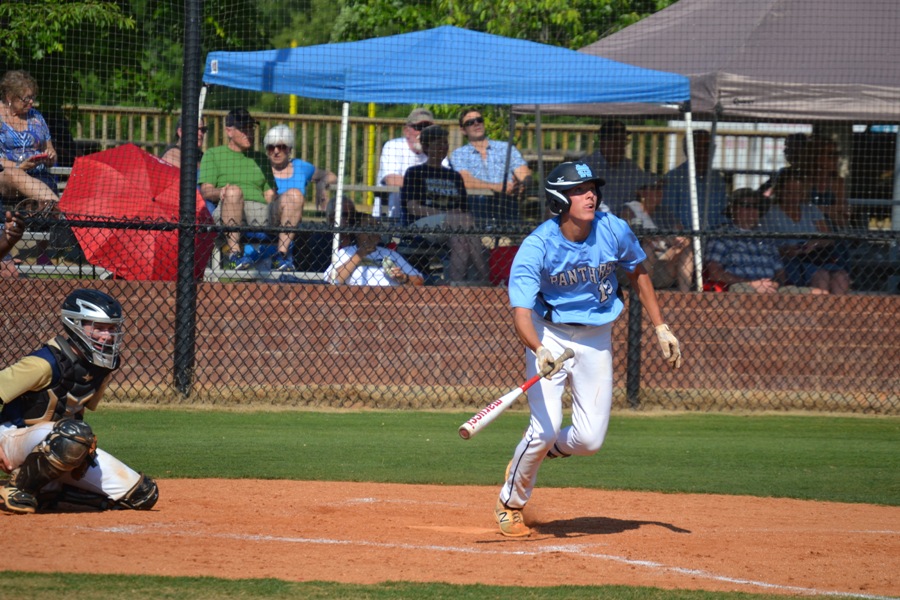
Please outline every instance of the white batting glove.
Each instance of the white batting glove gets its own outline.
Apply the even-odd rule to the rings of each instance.
[[[535,353],[537,360],[538,371],[545,379],[550,379],[561,369],[563,361],[556,362],[551,352],[543,346],[540,346]]]
[[[663,356],[673,369],[679,369],[682,363],[682,357],[678,340],[671,332],[668,324],[661,324],[655,328],[656,333],[659,341]]]

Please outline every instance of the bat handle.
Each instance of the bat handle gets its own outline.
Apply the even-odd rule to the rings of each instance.
[[[574,357],[574,351],[570,348],[565,348],[562,354],[559,355],[553,362],[553,364],[549,364],[544,367],[540,372],[540,376],[544,376],[548,373],[554,368],[556,364],[563,362],[573,357]]]

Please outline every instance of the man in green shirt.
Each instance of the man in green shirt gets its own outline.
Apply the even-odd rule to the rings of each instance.
[[[245,108],[237,108],[230,111],[225,118],[225,132],[229,142],[225,145],[212,148],[205,153],[201,161],[199,179],[201,197],[216,205],[213,216],[217,224],[232,225],[268,225],[277,213],[277,198],[275,182],[265,154],[252,150],[255,131],[257,123]],[[241,255],[240,232],[229,232],[226,237],[229,253],[225,265],[241,270],[250,268],[254,260]]]

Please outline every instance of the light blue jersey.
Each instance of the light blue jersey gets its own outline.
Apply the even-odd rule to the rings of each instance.
[[[560,218],[556,217],[541,224],[523,241],[514,259],[509,280],[509,294],[511,306],[515,308],[531,308],[542,318],[557,323],[592,325],[603,325],[614,321],[623,310],[623,303],[617,295],[618,285],[615,271],[618,265],[631,272],[647,258],[636,237],[626,222],[610,213],[599,213],[595,216],[589,237],[579,244],[565,238],[560,231]]]

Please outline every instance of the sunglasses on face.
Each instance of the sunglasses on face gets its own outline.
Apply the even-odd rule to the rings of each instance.
[[[18,96],[19,100],[23,102],[25,104],[33,104],[37,98],[33,95],[29,95],[27,96]]]
[[[477,124],[482,124],[485,122],[483,116],[478,116],[480,117],[475,117],[463,122],[463,127],[471,127]]]
[[[198,127],[198,133],[202,134],[206,134],[208,130],[208,127],[206,126],[200,126],[202,127]]]
[[[278,144],[274,145],[270,145],[266,146],[267,153],[273,153],[276,149],[281,153],[286,153],[290,149],[284,144]]]
[[[427,122],[422,122],[410,125],[408,126],[410,127],[416,131],[420,132],[426,128],[434,124],[430,122],[425,121]]]

